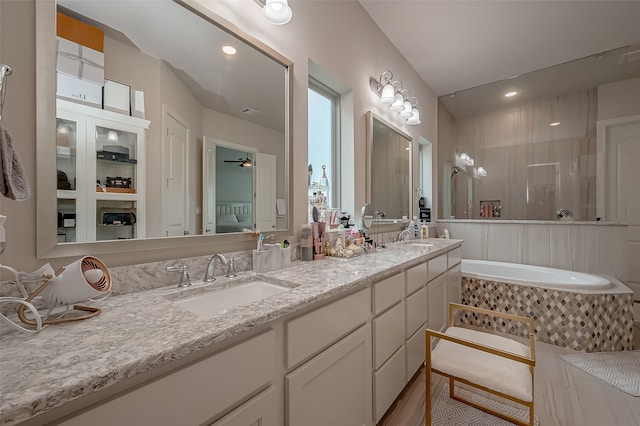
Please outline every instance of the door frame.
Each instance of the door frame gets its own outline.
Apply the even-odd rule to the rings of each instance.
[[[165,181],[168,177],[165,167],[165,162],[167,154],[166,150],[168,141],[168,135],[166,130],[168,125],[168,118],[169,114],[173,119],[182,125],[187,130],[186,145],[186,158],[185,171],[186,169],[185,184],[184,205],[186,209],[185,220],[185,224],[186,230],[190,232],[189,207],[189,195],[188,191],[189,185],[190,155],[190,148],[191,128],[186,120],[172,108],[163,102],[162,105],[162,123],[161,172],[160,197],[161,195],[161,232],[164,238],[168,228],[166,209],[167,196],[165,189]]]
[[[607,138],[609,128],[621,125],[640,123],[640,115],[632,115],[630,116],[597,121],[597,126],[596,185],[596,218],[605,221],[616,221],[618,217],[614,218],[606,217],[606,209],[608,197],[606,189],[609,182],[606,167],[608,161],[607,150],[609,141]]]

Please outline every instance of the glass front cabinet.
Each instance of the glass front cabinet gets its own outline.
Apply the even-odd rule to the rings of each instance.
[[[68,101],[57,99],[57,119],[56,140],[58,243],[145,238],[145,134],[149,121]]]

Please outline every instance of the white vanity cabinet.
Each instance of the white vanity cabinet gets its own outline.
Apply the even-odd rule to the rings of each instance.
[[[371,341],[371,326],[369,322],[371,314],[371,292],[368,287],[357,292],[289,321],[285,325],[287,366],[295,366],[301,361],[309,359],[285,375],[285,392],[287,403],[287,422],[289,426],[372,425],[372,397],[371,372],[372,368]]]
[[[87,425],[101,426],[122,425],[142,425],[167,426],[204,424],[245,399],[254,393],[274,382],[277,363],[276,336],[275,330],[271,329],[259,335],[167,375],[159,378],[111,399],[59,423],[64,426]],[[248,424],[238,420],[244,418],[260,419],[278,417],[279,410],[274,414],[273,409],[280,410],[283,400],[268,393],[261,400],[259,395],[220,422],[225,425]]]
[[[139,238],[145,238],[145,134],[150,122],[145,120],[68,101],[57,99],[56,155],[58,216],[58,243]]]

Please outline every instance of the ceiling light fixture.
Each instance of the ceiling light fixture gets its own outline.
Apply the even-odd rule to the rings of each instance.
[[[234,46],[230,45],[223,45],[221,49],[225,54],[230,55],[234,55],[237,53],[237,49]]]
[[[553,126],[557,126],[561,124],[559,121],[555,121],[557,122],[552,122],[548,125]]]
[[[516,91],[510,91],[504,94],[504,96],[508,98],[516,96],[519,93]]]
[[[263,12],[266,17],[272,24],[277,25],[283,25],[287,23],[291,20],[292,16],[292,11],[288,4],[288,0],[266,0],[263,8]]]
[[[419,116],[419,111],[415,108],[419,100],[415,97],[409,97],[410,93],[408,89],[402,88],[402,83],[397,80],[393,80],[393,75],[391,71],[386,70],[380,76],[380,80],[370,79],[370,86],[373,91],[380,96],[380,102],[385,105],[389,105],[391,111],[399,113],[399,117],[407,120],[407,124],[412,125],[416,125],[421,123]]]

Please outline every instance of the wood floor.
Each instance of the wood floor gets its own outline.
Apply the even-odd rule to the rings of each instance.
[[[537,365],[535,371],[535,412],[542,426],[640,426],[640,397],[633,397],[608,385],[563,361],[559,356],[573,351],[544,343],[536,342]],[[377,426],[415,426],[424,425],[424,412],[425,378],[424,367],[416,375],[391,409]],[[435,400],[444,382],[441,376],[433,375],[431,392]],[[636,325],[635,332],[635,347],[640,349],[640,326]]]

